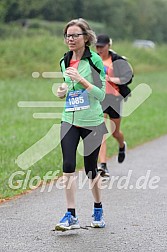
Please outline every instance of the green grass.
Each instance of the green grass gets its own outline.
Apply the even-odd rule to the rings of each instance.
[[[0,51],[1,59],[0,57],[1,73],[1,78],[3,79],[16,78],[21,77],[19,78],[31,77],[32,72],[37,71],[41,73],[45,71],[55,71],[59,69],[59,60],[65,52],[65,46],[63,43],[63,39],[52,36],[36,36],[32,38],[23,37],[22,39],[2,40],[0,44]]]
[[[55,123],[59,123],[61,119],[57,120],[41,120],[33,119],[33,112],[58,112],[51,108],[43,108],[45,109],[37,108],[19,108],[16,104],[20,101],[46,101],[55,100],[55,96],[53,94],[51,90],[52,86],[52,81],[42,80],[24,79],[22,80],[18,79],[12,80],[0,81],[1,93],[3,93],[2,101],[3,107],[1,114],[2,121],[1,122],[1,127],[3,134],[1,138],[2,164],[0,174],[0,181],[2,185],[0,194],[6,197],[22,192],[22,190],[14,191],[10,190],[7,183],[9,176],[14,171],[20,170],[15,163],[16,157],[44,136],[52,126]],[[40,161],[33,167],[32,172],[32,177],[36,174],[43,176],[47,170],[53,170],[61,168],[60,164],[61,160],[60,150],[58,150],[58,154],[53,152]]]
[[[9,24],[0,23],[0,38],[3,39],[10,39],[17,38],[30,37],[32,38],[37,35],[44,36],[48,35],[48,36],[52,35],[57,37],[61,37],[63,34],[64,27],[66,26],[66,22],[51,21],[36,19],[26,19],[27,23],[27,25],[23,27],[22,24],[22,20],[20,20],[14,21]],[[97,34],[103,33],[105,29],[105,25],[102,23],[95,22],[91,21],[88,21],[91,27],[96,33]]]
[[[60,80],[39,78],[34,80],[30,74],[35,71],[41,73],[44,71],[59,71],[59,60],[66,50],[66,46],[62,42],[62,38],[57,38],[48,35],[44,36],[24,37],[21,39],[13,39],[0,41],[0,63],[1,67],[0,72],[1,79],[0,81],[1,125],[1,139],[0,143],[1,155],[0,180],[0,199],[8,198],[28,190],[28,186],[24,189],[13,190],[9,187],[8,182],[11,175],[16,171],[22,171],[15,162],[18,156],[28,148],[40,139],[45,136],[54,123],[60,123],[60,119],[33,119],[33,112],[59,112],[58,108],[19,108],[16,104],[20,101],[56,101],[56,98],[52,92],[52,84]],[[166,65],[165,57],[167,50],[167,46],[161,46],[155,50],[135,50],[129,43],[118,43],[117,47],[113,48],[118,52],[127,56],[134,67],[135,71],[134,83],[130,85],[132,89],[141,83],[147,83],[152,88],[152,95],[136,110],[129,116],[122,119],[121,128],[128,143],[129,148],[132,148],[147,141],[154,139],[167,133],[167,121],[166,104],[167,88],[166,84],[167,74],[165,69]],[[28,169],[32,171],[29,180],[33,177],[38,175],[41,179],[49,171],[61,170],[62,160],[60,146],[59,146]],[[107,141],[109,157],[116,153],[118,147],[116,142],[111,136]],[[77,157],[77,169],[83,167],[83,159],[79,154]],[[24,180],[26,174],[18,175],[13,181],[14,185],[18,185],[18,179]]]

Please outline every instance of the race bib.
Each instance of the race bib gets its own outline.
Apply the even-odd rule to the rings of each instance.
[[[67,112],[70,111],[74,111],[87,109],[91,106],[90,105],[88,97],[88,92],[85,90],[78,90],[74,91],[71,91],[67,94],[66,101],[65,111]]]

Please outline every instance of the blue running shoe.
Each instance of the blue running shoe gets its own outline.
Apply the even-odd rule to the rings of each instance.
[[[80,227],[79,223],[78,218],[73,216],[72,214],[71,216],[71,212],[66,212],[64,216],[60,221],[55,227],[55,230],[60,231],[64,231],[74,229],[79,229]]]
[[[105,226],[105,222],[103,216],[103,209],[101,208],[94,208],[94,214],[92,215],[93,219],[91,223],[91,227],[96,228],[104,228]]]

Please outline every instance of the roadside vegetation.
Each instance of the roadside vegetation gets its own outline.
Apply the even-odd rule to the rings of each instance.
[[[0,42],[0,78],[1,126],[1,139],[0,143],[1,155],[0,180],[0,199],[8,198],[21,193],[29,189],[29,183],[23,189],[23,184],[19,187],[19,181],[25,179],[27,172],[18,167],[15,161],[19,155],[43,137],[44,137],[54,124],[59,124],[61,119],[33,119],[33,113],[38,112],[45,112],[56,113],[61,112],[61,108],[21,108],[17,105],[19,101],[59,101],[51,90],[54,83],[62,82],[62,79],[42,78],[42,72],[59,72],[59,60],[67,49],[64,43],[62,34],[56,35],[52,34],[46,30],[42,29],[35,32],[34,29],[27,31],[22,28],[18,32],[21,36],[8,36],[3,38]],[[139,83],[146,83],[152,88],[152,95],[138,108],[128,117],[123,118],[122,123],[122,127],[128,144],[128,148],[133,148],[136,146],[161,136],[167,133],[167,118],[166,107],[167,85],[166,86],[167,75],[166,69],[167,63],[167,45],[163,44],[156,44],[156,49],[139,49],[133,47],[132,41],[113,41],[113,49],[122,55],[126,56],[133,67],[134,71],[134,81],[130,86],[133,90]],[[35,176],[39,176],[42,179],[48,171],[52,171],[61,170],[62,162],[60,147],[59,146],[49,153],[31,167],[29,167],[30,173],[29,181]],[[117,144],[111,136],[107,141],[108,149],[108,158],[117,153]],[[12,185],[19,188],[14,190],[9,187],[9,179],[13,173],[20,171],[22,172],[12,179]],[[77,158],[77,168],[81,169],[83,165],[82,157],[78,153]],[[37,72],[40,74],[39,78],[32,78],[32,72]],[[34,186],[37,184],[34,179]]]

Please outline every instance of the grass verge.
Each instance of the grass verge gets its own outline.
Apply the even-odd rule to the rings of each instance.
[[[59,71],[59,60],[66,50],[67,50],[61,39],[46,35],[47,36],[24,37],[21,39],[13,39],[0,41],[0,51],[1,55],[0,62],[1,68],[0,73],[1,77],[0,84],[1,121],[0,124],[2,133],[0,142],[1,156],[0,179],[0,199],[8,198],[24,192],[36,186],[48,172],[54,177],[54,172],[60,170],[62,166],[62,159],[60,147],[59,145],[28,169],[29,173],[19,168],[15,162],[18,156],[35,143],[45,136],[55,123],[59,125],[61,118],[47,119],[33,119],[33,113],[42,112],[59,113],[62,109],[54,108],[21,108],[16,105],[20,101],[57,101],[52,91],[52,86],[55,81],[54,79],[45,79],[41,77],[35,79],[31,78],[31,74],[34,70],[40,73],[44,71]],[[154,139],[167,133],[167,121],[166,104],[167,88],[166,84],[167,74],[165,69],[166,65],[166,55],[167,47],[161,46],[154,51],[146,50],[135,50],[130,44],[124,43],[118,43],[114,49],[119,53],[128,57],[135,70],[135,76],[133,84],[130,85],[133,90],[139,83],[146,83],[152,88],[152,95],[138,108],[129,116],[122,119],[121,128],[128,143],[128,147],[132,148],[145,142]],[[118,147],[116,141],[111,137],[107,139],[108,153],[108,158],[116,153]],[[83,167],[83,158],[78,153],[77,158],[77,169]],[[9,185],[9,180],[15,172],[18,174],[12,178],[12,184],[16,189],[12,189]],[[27,178],[27,184],[24,183]],[[54,137],[51,142],[55,140]]]

